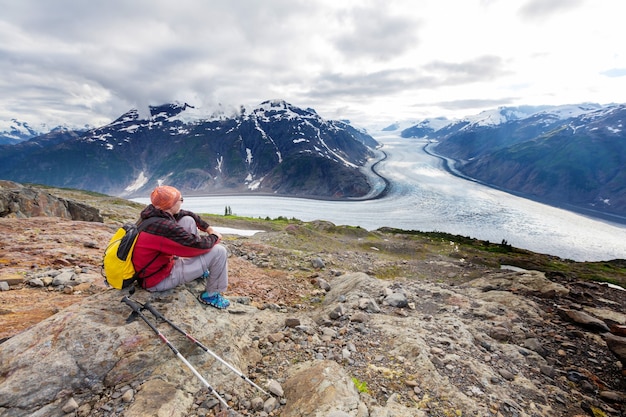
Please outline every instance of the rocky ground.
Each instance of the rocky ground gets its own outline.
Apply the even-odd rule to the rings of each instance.
[[[250,403],[251,390],[224,382],[217,388],[242,415],[301,415],[368,416],[622,416],[626,415],[626,377],[622,363],[606,342],[608,333],[621,337],[626,319],[626,297],[622,289],[586,279],[587,269],[558,271],[541,266],[562,264],[559,259],[488,253],[442,237],[412,235],[390,231],[370,233],[359,228],[338,228],[327,222],[302,223],[297,221],[265,222],[216,217],[209,220],[216,226],[266,230],[251,237],[227,235],[224,240],[231,253],[229,296],[234,303],[229,315],[194,305],[220,328],[232,350],[218,349],[240,365],[251,379],[266,387],[273,380],[284,391],[275,407]],[[17,384],[7,354],[32,331],[28,347],[47,334],[36,323],[53,320],[74,308],[85,308],[122,295],[105,287],[99,270],[103,248],[119,223],[136,217],[139,206],[80,196],[81,201],[101,207],[105,223],[79,222],[54,217],[0,218],[0,279],[9,285],[0,294],[0,392]],[[58,393],[54,397],[68,415],[163,415],[141,403],[151,391],[154,378],[137,379],[123,384],[111,383],[91,394],[78,394]],[[181,415],[219,415],[218,408],[206,390],[189,383],[176,382],[193,400]],[[194,302],[188,293],[198,290],[192,286],[185,291],[149,298],[173,317],[190,320],[182,307]],[[0,403],[0,416],[24,415],[8,403]],[[332,384],[334,392],[312,383],[321,375]],[[518,271],[500,269],[500,263],[528,267]],[[168,354],[146,338],[146,349]],[[181,366],[170,361],[154,368]],[[330,400],[324,414],[315,414]],[[148,326],[135,330],[149,335]],[[185,346],[185,354],[191,354],[194,346]],[[617,283],[625,278],[615,273]]]

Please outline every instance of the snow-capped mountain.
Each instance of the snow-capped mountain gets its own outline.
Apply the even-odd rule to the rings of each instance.
[[[281,100],[272,100],[250,109],[243,108],[206,114],[184,102],[150,107],[146,115],[136,109],[132,109],[107,125],[81,132],[60,136],[43,135],[22,144],[5,147],[0,157],[0,178],[91,190],[119,196],[145,196],[159,182],[177,186],[187,194],[208,194],[214,192],[253,192],[316,197],[357,197],[367,194],[370,188],[367,177],[360,169],[372,155],[378,144],[372,137],[342,122],[322,119],[314,110],[297,108]]]
[[[27,122],[19,121],[15,119],[12,119],[8,121],[4,121],[0,120],[0,144],[16,144],[48,132],[51,130],[44,125],[32,127]]]
[[[418,124],[401,132],[404,137],[422,137],[439,143],[430,149],[443,156],[456,160],[456,170],[470,177],[501,189],[560,206],[620,217],[620,221],[626,220],[626,104],[615,104],[602,106],[595,104],[537,108],[501,108],[451,123],[438,129],[422,124]]]
[[[398,121],[383,129],[383,131],[400,131],[402,137],[433,137],[434,133],[443,130],[445,135],[462,130],[469,130],[481,127],[494,126],[535,117],[550,120],[563,120],[599,110],[606,106],[592,103],[556,106],[531,106],[501,107],[494,109],[486,110],[475,115],[471,115],[458,119],[448,119],[443,117],[409,121]]]

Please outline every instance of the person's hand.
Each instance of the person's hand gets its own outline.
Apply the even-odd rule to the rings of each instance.
[[[206,231],[208,234],[212,234],[216,236],[221,240],[222,239],[222,235],[218,232],[213,229],[212,227],[208,227]]]

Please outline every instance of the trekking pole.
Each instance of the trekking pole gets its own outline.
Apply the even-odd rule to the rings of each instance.
[[[151,312],[156,319],[161,319],[190,340],[207,353],[209,354],[236,374],[261,392],[265,395],[270,396],[270,394],[264,390],[243,374],[243,373],[221,358],[196,339],[191,335],[165,317],[159,312],[148,302],[143,305],[143,307]]]
[[[141,311],[142,307],[140,304],[128,298],[128,296],[125,296],[121,301],[128,305],[157,335],[174,353],[202,382],[209,390],[209,392],[215,396],[227,409],[231,409],[227,403],[211,386],[198,372],[155,326],[154,324],[149,321]]]

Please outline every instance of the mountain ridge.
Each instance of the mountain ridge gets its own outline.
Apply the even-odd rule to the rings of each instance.
[[[131,109],[107,125],[81,132],[70,131],[61,136],[50,133],[17,145],[4,146],[0,158],[0,177],[18,182],[28,182],[90,190],[124,197],[145,195],[160,182],[174,185],[189,194],[229,192],[266,193],[307,197],[338,198],[353,198],[365,195],[371,190],[367,174],[361,169],[368,160],[375,157],[375,150],[379,145],[371,136],[343,122],[323,119],[313,111],[297,108],[282,100],[270,100],[252,109],[240,108],[237,115],[215,114],[207,117],[185,116],[186,111],[193,112],[195,108],[183,102],[150,107],[150,118],[143,118],[137,109]]]
[[[312,109],[298,108],[282,100],[267,100],[255,107],[219,108],[209,112],[182,102],[149,107],[147,114],[133,108],[107,125],[86,130],[59,129],[15,145],[3,145],[0,157],[0,177],[12,180],[86,189],[127,197],[143,196],[157,183],[173,183],[190,195],[253,193],[326,199],[371,198],[372,185],[366,165],[380,145],[365,130],[355,128],[344,121],[325,121]],[[401,136],[426,138],[434,143],[428,150],[457,162],[453,171],[498,189],[556,206],[626,222],[626,192],[624,188],[626,141],[623,125],[625,104],[580,103],[571,105],[502,107],[456,120],[438,118],[409,122],[397,122],[385,128],[381,132],[400,132]]]
[[[620,104],[605,106],[588,104],[576,106],[564,106],[547,109],[525,115],[502,107],[496,114],[490,113],[479,117],[452,122],[435,129],[426,121],[406,129],[401,132],[403,137],[423,137],[433,141],[433,146],[429,149],[437,154],[456,161],[454,168],[463,175],[499,189],[557,206],[573,208],[583,212],[605,214],[620,219],[626,219],[626,131],[626,105]]]

